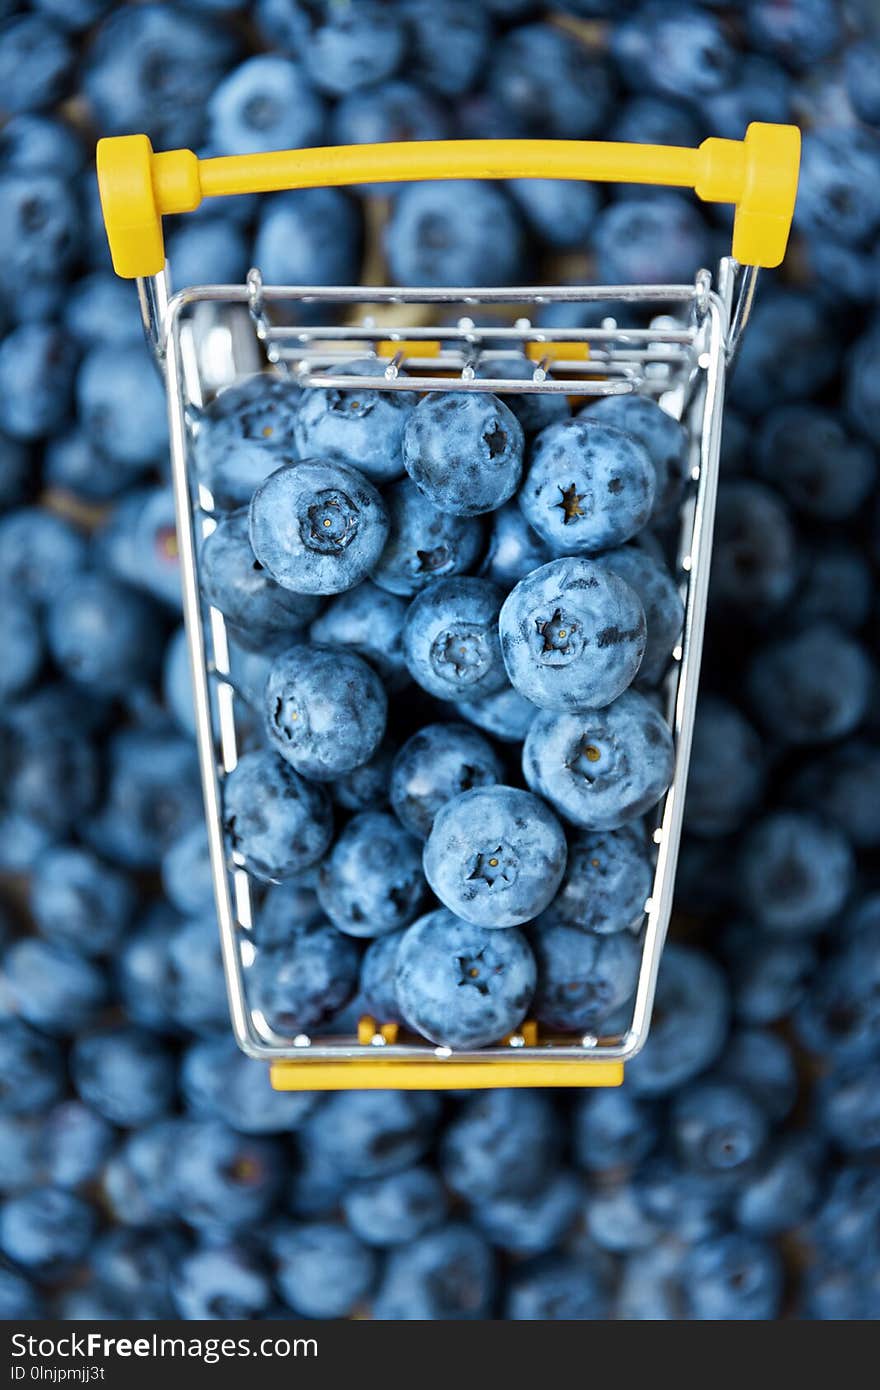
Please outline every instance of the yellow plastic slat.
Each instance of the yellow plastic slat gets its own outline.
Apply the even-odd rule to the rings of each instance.
[[[787,243],[797,188],[801,135],[795,126],[752,123],[743,141],[709,138],[696,148],[589,141],[508,140],[434,141],[347,146],[203,159],[186,149],[155,154],[146,135],[107,137],[97,144],[98,179],[107,234],[117,275],[127,278],[157,274],[164,264],[161,216],[196,209],[203,198],[317,186],[341,186],[365,182],[400,182],[458,178],[501,179],[536,177],[637,183],[692,188],[702,200],[736,205],[732,254],[744,264],[772,267],[781,263]]]
[[[277,1091],[308,1091],[373,1089],[426,1090],[511,1088],[518,1087],[617,1087],[623,1083],[624,1063],[612,1061],[576,1061],[568,1062],[519,1058],[482,1063],[424,1059],[387,1059],[377,1056],[363,1060],[317,1061],[277,1061],[270,1066],[271,1085]]]

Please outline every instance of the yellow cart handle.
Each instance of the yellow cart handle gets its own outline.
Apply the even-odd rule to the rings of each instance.
[[[159,274],[165,264],[161,216],[196,209],[204,197],[376,182],[403,182],[463,178],[484,179],[549,178],[649,184],[691,188],[702,200],[736,205],[732,255],[743,264],[770,268],[781,264],[787,244],[797,191],[801,132],[794,126],[752,122],[743,141],[709,137],[697,148],[585,141],[521,140],[434,141],[329,147],[199,160],[189,149],[155,153],[144,134],[101,139],[97,148],[97,171],[106,230],[116,273],[125,279]]]

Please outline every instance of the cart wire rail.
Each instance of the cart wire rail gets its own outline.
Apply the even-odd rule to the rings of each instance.
[[[265,286],[257,269],[240,285],[189,287],[171,297],[167,272],[137,281],[146,332],[167,379],[172,469],[178,522],[185,620],[192,666],[197,734],[221,942],[234,1036],[245,1054],[271,1062],[273,1084],[280,1089],[372,1087],[431,1088],[512,1085],[615,1085],[622,1081],[623,1063],[639,1052],[647,1037],[661,953],[670,920],[705,623],[726,369],[748,317],[757,271],[728,258],[720,264],[717,285],[701,270],[692,285],[427,289]],[[346,364],[367,354],[386,364],[384,374],[369,378],[369,389],[514,393],[556,391],[575,398],[639,392],[650,396],[688,428],[690,479],[682,507],[676,569],[686,610],[683,630],[664,690],[675,752],[674,777],[658,809],[653,835],[656,857],[652,889],[644,908],[641,962],[629,1026],[616,1036],[543,1037],[530,1022],[499,1044],[473,1051],[457,1051],[406,1038],[380,1020],[362,1019],[356,1037],[280,1036],[248,1002],[248,969],[256,950],[252,936],[259,886],[223,841],[222,784],[240,756],[225,618],[201,599],[198,560],[201,539],[214,527],[213,498],[192,464],[193,408],[203,406],[218,388],[267,364],[309,389],[365,389],[365,378],[346,373]],[[610,316],[594,327],[541,328],[533,320],[548,305],[593,303],[653,316],[646,327],[622,327]],[[298,304],[333,307],[345,320],[329,327],[284,323],[276,315]],[[525,358],[533,374],[512,379],[480,373]],[[500,308],[510,311],[506,322],[492,319]],[[448,322],[424,323],[429,312]]]

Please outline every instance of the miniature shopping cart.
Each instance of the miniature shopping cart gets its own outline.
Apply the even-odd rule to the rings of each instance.
[[[794,127],[752,123],[743,142],[709,138],[697,149],[565,141],[464,141],[328,148],[200,160],[189,150],[155,153],[145,135],[104,139],[98,145],[98,173],[105,220],[116,272],[136,279],[146,332],[166,381],[186,627],[192,666],[197,732],[223,956],[235,1037],[246,1054],[272,1062],[272,1082],[278,1089],[419,1088],[616,1085],[647,1037],[660,958],[670,916],[696,703],[709,575],[726,371],[749,316],[759,267],[776,267],[784,256],[794,206],[801,138]],[[691,478],[682,508],[677,561],[686,619],[667,683],[668,714],[675,744],[675,773],[654,820],[655,874],[644,912],[642,961],[629,1024],[613,1037],[544,1037],[531,1022],[494,1047],[460,1053],[406,1036],[382,1020],[362,1018],[355,1037],[279,1037],[248,1003],[248,975],[260,889],[223,843],[222,782],[238,761],[238,698],[231,680],[224,617],[200,597],[199,540],[212,526],[212,499],[193,466],[190,414],[238,376],[263,369],[288,373],[305,389],[363,389],[363,376],[346,373],[347,364],[369,353],[385,365],[370,389],[513,393],[560,392],[573,399],[640,391],[688,427]],[[733,255],[721,261],[716,278],[700,268],[691,284],[483,289],[269,286],[254,269],[245,284],[186,287],[172,295],[163,248],[162,215],[195,209],[204,197],[329,185],[454,178],[543,177],[691,187],[702,200],[734,204]],[[599,326],[549,330],[537,326],[549,305],[605,305]],[[520,367],[519,377],[483,375],[487,371],[506,356]],[[291,321],[290,306],[305,303],[309,325]]]

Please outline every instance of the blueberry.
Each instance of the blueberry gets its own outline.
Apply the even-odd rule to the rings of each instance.
[[[788,600],[794,590],[797,579],[796,537],[785,506],[771,490],[749,480],[738,479],[719,486],[711,579],[711,602],[720,606],[736,608],[753,621],[759,622]]]
[[[704,95],[700,103],[700,108],[706,122],[706,127],[722,138],[741,139],[750,122],[787,123],[792,119],[793,90],[791,80],[783,68],[774,60],[750,53],[742,54],[734,82]]]
[[[389,518],[389,533],[385,547],[372,572],[373,582],[390,593],[406,596],[415,595],[435,580],[465,572],[473,566],[480,551],[482,536],[481,522],[476,518],[455,516],[438,510],[417,488],[408,477],[393,483],[384,496]]]
[[[737,1196],[736,1219],[739,1227],[750,1234],[760,1237],[773,1237],[800,1226],[816,1203],[820,1188],[820,1147],[810,1138],[796,1134],[783,1140],[769,1152],[756,1173],[749,1178]]]
[[[727,1186],[716,1178],[690,1172],[666,1153],[652,1156],[631,1179],[637,1202],[646,1217],[675,1239],[690,1246],[695,1242],[717,1235],[724,1228],[730,1205],[730,1196]]]
[[[405,69],[420,83],[446,97],[460,97],[478,82],[487,64],[492,33],[490,21],[480,7],[473,7],[464,0],[403,0],[401,8],[409,39],[409,53]]]
[[[516,283],[523,256],[523,233],[517,210],[504,192],[493,184],[471,180],[449,180],[440,182],[406,184],[395,197],[391,217],[385,229],[384,246],[392,283],[414,286],[439,286],[502,285]]]
[[[549,425],[569,418],[571,411],[566,397],[558,392],[518,393],[506,393],[502,391],[498,396],[519,421],[526,436],[531,437]],[[536,374],[547,370],[540,362],[532,362],[524,357],[491,356],[481,355],[476,374],[478,378],[508,380],[553,380],[549,373],[543,378]],[[570,185],[579,188],[586,185]]]
[[[163,459],[167,449],[166,409],[161,381],[144,346],[138,343],[124,344],[115,343],[95,346],[85,356],[77,374],[76,389],[78,419],[86,436],[95,448],[111,460],[126,468],[145,466]]]
[[[844,57],[844,69],[847,91],[852,105],[860,119],[874,126],[880,126],[880,52],[876,38],[866,38],[847,47]]]
[[[510,181],[507,186],[526,218],[532,230],[546,245],[563,250],[582,250],[587,244],[599,206],[599,194],[593,185],[573,180],[549,179],[519,179]]]
[[[770,930],[794,935],[820,930],[842,909],[853,883],[854,865],[852,851],[844,836],[838,831],[807,814],[799,812],[778,812],[761,820],[749,834],[743,847],[740,863],[743,901],[751,912]]]
[[[5,659],[3,670],[0,674],[0,696],[7,700],[20,694],[33,684],[42,664],[44,652],[43,637],[38,609],[26,594],[11,590],[0,594],[0,639]]]
[[[179,911],[185,914],[196,914],[210,911],[214,902],[213,879],[206,828],[203,822],[199,821],[177,839],[164,854],[161,867],[162,881],[166,896]]]
[[[746,0],[747,37],[755,47],[773,54],[792,66],[809,70],[813,64],[833,52],[841,38],[841,15],[834,0]]]
[[[98,812],[86,822],[85,830],[89,843],[103,856],[126,868],[157,868],[166,849],[203,811],[195,750],[190,741],[165,732],[133,728],[123,729],[111,737],[107,751],[107,780],[105,798]]]
[[[34,938],[23,938],[9,947],[3,956],[2,977],[11,1007],[28,1022],[46,1032],[68,1036],[94,1023],[108,996],[108,982],[100,966],[87,960],[66,945],[57,945]]]
[[[687,828],[693,834],[707,838],[723,837],[740,828],[760,801],[766,778],[765,759],[760,739],[752,726],[732,703],[715,695],[704,693],[699,700],[694,728],[685,811]]]
[[[443,1222],[447,1212],[447,1199],[439,1177],[428,1167],[416,1166],[391,1175],[353,1184],[344,1195],[343,1208],[347,1222],[356,1236],[368,1245],[383,1248],[407,1245]]]
[[[875,192],[880,171],[880,140],[874,132],[847,127],[807,132],[804,138],[796,213],[798,225],[809,235],[828,237],[845,244],[856,244],[869,238],[880,223],[880,199]]]
[[[82,1035],[74,1041],[71,1053],[71,1073],[80,1098],[108,1120],[122,1127],[140,1126],[161,1118],[169,1109],[175,1094],[175,1070],[173,1057],[154,1035],[140,1028],[122,1025],[102,1033]]]
[[[43,1121],[36,1117],[2,1116],[0,1120],[0,1191],[4,1196],[30,1188],[44,1168],[43,1141]]]
[[[98,130],[105,136],[143,130],[159,149],[198,145],[203,135],[206,105],[235,52],[229,31],[222,26],[167,4],[151,4],[133,9],[113,10],[91,40],[82,80],[83,92]]]
[[[307,1092],[278,1092],[271,1087],[267,1066],[241,1053],[231,1036],[217,1036],[196,1041],[186,1052],[181,1069],[181,1089],[188,1107],[197,1117],[219,1120],[241,1134],[257,1134],[288,1133],[297,1126],[314,1106],[316,1097]]]
[[[436,814],[424,851],[424,870],[429,883],[444,905],[465,921],[484,928],[512,927],[533,919],[550,903],[562,879],[566,860],[566,839],[557,819],[541,800],[518,788],[490,785],[463,792],[444,804]]]
[[[469,517],[496,509],[513,495],[520,481],[524,443],[523,430],[514,413],[491,393],[451,393],[427,394],[407,420],[403,436],[403,460],[406,470],[421,492],[441,511]]]
[[[177,1215],[194,1229],[212,1234],[251,1226],[268,1215],[278,1195],[283,1174],[283,1157],[276,1141],[270,1138],[238,1134],[216,1120],[189,1120],[181,1126],[173,1159],[172,1178],[173,1199]]]
[[[141,472],[140,468],[128,470],[96,451],[79,427],[57,436],[46,442],[43,459],[45,484],[54,491],[71,495],[75,500],[98,504],[118,498]]]
[[[810,1243],[823,1254],[855,1261],[871,1252],[875,1245],[877,1216],[880,1211],[880,1178],[875,1167],[853,1161],[830,1178],[819,1208],[810,1224]]]
[[[405,53],[406,39],[403,17],[382,5],[368,1],[353,7],[326,6],[320,20],[313,25],[308,41],[301,49],[306,69],[318,88],[332,96],[344,96],[348,91],[379,83],[393,75]]]
[[[380,1023],[401,1022],[399,1002],[396,991],[396,967],[397,953],[405,928],[376,937],[369,945],[362,959],[360,978],[360,991],[367,1010]]]
[[[489,91],[525,122],[529,135],[576,139],[592,135],[601,129],[610,107],[610,83],[605,68],[591,59],[589,51],[570,34],[543,22],[519,26],[509,31],[494,48],[492,64],[488,76]]]
[[[628,1066],[627,1076],[636,1097],[665,1095],[685,1084],[714,1061],[722,1048],[727,1031],[729,1008],[725,979],[718,967],[704,954],[692,948],[673,943],[665,948],[659,976],[652,1029],[645,1050]]]
[[[877,1084],[880,1073],[880,1064],[874,1059],[865,1064],[841,1063],[821,1078],[816,1098],[818,1126],[844,1154],[871,1157],[880,1150],[880,1107],[877,1096]]]
[[[38,1114],[43,1112],[59,1098],[64,1088],[64,1071],[63,1056],[56,1042],[16,1018],[0,1018],[0,1060],[3,1064],[0,1085],[0,1116]]]
[[[275,54],[264,53],[247,59],[215,86],[207,106],[210,142],[230,155],[268,152],[279,149],[307,147],[320,143],[324,124],[324,105],[297,64]]]
[[[745,1023],[766,1024],[780,1021],[792,1012],[803,997],[816,965],[816,951],[809,941],[771,936],[764,933],[757,937],[750,926],[741,936],[733,935],[735,946],[729,966],[735,1012]]]
[[[748,1171],[760,1156],[768,1137],[767,1120],[760,1107],[741,1087],[729,1082],[705,1080],[676,1095],[671,1116],[671,1134],[681,1160],[690,1170],[735,1181]]]
[[[242,757],[224,784],[224,829],[232,852],[241,856],[243,863],[258,877],[272,881],[294,875],[321,859],[332,837],[332,817],[328,798],[323,789],[308,783],[291,767],[271,753],[253,752]]]
[[[505,1307],[505,1318],[512,1321],[565,1321],[604,1320],[608,1315],[608,1297],[606,1288],[593,1262],[559,1255],[519,1266],[509,1286]]]
[[[490,1316],[495,1286],[495,1271],[491,1248],[477,1232],[463,1224],[449,1223],[425,1234],[389,1255],[372,1308],[374,1319],[397,1322],[407,1320],[482,1320]]]
[[[348,1317],[371,1290],[375,1273],[374,1257],[368,1247],[351,1231],[340,1225],[315,1222],[302,1225],[276,1225],[270,1234],[268,1244],[275,1268],[275,1280],[286,1304],[299,1316],[318,1319]]]
[[[37,110],[52,106],[65,95],[73,67],[74,57],[71,45],[61,26],[45,15],[30,14],[11,19],[0,30],[0,85],[3,91],[3,106],[6,111],[13,113]]]
[[[55,1275],[85,1257],[93,1237],[96,1223],[95,1210],[83,1199],[73,1193],[60,1188],[36,1186],[26,1193],[8,1199],[0,1213],[0,1247],[9,1258],[26,1269]]]
[[[651,1104],[631,1094],[629,1088],[619,1089],[585,1091],[578,1096],[572,1119],[572,1132],[575,1160],[585,1171],[602,1173],[609,1170],[634,1168],[650,1153],[658,1138],[658,1119]]]
[[[537,984],[531,1010],[537,1020],[551,1030],[600,1032],[610,1015],[628,1001],[635,989],[641,958],[641,946],[627,932],[600,936],[551,919],[536,925],[529,937],[537,965]]]
[[[332,782],[330,789],[335,802],[345,809],[355,811],[381,808],[388,804],[389,786],[393,754],[393,747],[385,741],[367,762]]]
[[[173,1310],[169,1297],[169,1287],[173,1274],[187,1251],[186,1244],[178,1232],[116,1229],[102,1234],[94,1244],[90,1253],[90,1266],[99,1283],[132,1307],[145,1304],[162,1316],[171,1316]]]
[[[174,1274],[172,1285],[172,1295],[179,1316],[186,1320],[221,1320],[261,1317],[271,1305],[272,1295],[271,1283],[262,1265],[245,1249],[228,1243],[218,1244],[212,1241],[184,1256]]]
[[[748,334],[744,338],[732,386],[731,401],[752,418],[784,402],[810,398],[832,379],[838,369],[839,351],[837,340],[828,333],[827,312],[817,298],[799,290],[774,288],[760,299],[750,320]]]
[[[666,192],[647,195],[640,192],[612,204],[598,213],[593,234],[598,276],[601,283],[610,285],[637,284],[691,284],[697,270],[714,261],[712,240],[705,222],[691,200]]]
[[[113,1146],[116,1137],[112,1126],[94,1110],[78,1101],[68,1100],[54,1107],[48,1114],[43,1139],[47,1177],[52,1184],[64,1188],[77,1188],[95,1181]]]
[[[228,1027],[229,1009],[216,915],[212,907],[208,914],[186,919],[172,930],[167,948],[167,959],[172,987],[169,1001],[171,1021],[180,1028],[198,1034],[215,1033]]]
[[[723,88],[730,82],[735,70],[736,56],[718,19],[684,4],[645,6],[612,30],[612,53],[627,84],[635,89],[647,88],[675,98],[686,92],[694,99]]]
[[[452,132],[452,118],[438,98],[414,83],[398,79],[392,79],[377,86],[357,89],[342,97],[335,105],[330,118],[330,136],[335,144],[355,144],[426,140],[447,138]],[[358,192],[382,196],[398,195],[401,185],[394,183],[357,185]]]
[[[674,764],[672,738],[664,719],[643,696],[628,690],[606,709],[579,715],[540,712],[531,725],[523,747],[523,768],[526,781],[533,791],[547,798],[559,813],[572,823],[590,830],[613,830],[635,820],[656,804],[671,781]]]
[[[364,660],[350,651],[296,646],[282,653],[272,664],[265,688],[264,705],[267,735],[280,756],[302,775],[320,781],[333,780],[369,760],[380,745],[385,731],[388,698],[379,677]]]
[[[17,173],[7,173],[0,177],[0,208],[3,214],[3,225],[0,231],[0,250],[3,256],[3,268],[0,279],[4,299],[12,303],[23,279],[51,284],[69,273],[78,256],[81,237],[79,207],[61,172],[30,170]],[[33,295],[34,287],[32,282],[27,293]]]
[[[686,1252],[683,1261],[682,1278],[691,1318],[695,1320],[775,1320],[779,1315],[782,1296],[783,1270],[779,1254],[772,1246],[745,1234],[729,1233],[699,1242]]]
[[[329,594],[351,589],[369,574],[382,553],[388,531],[388,519],[384,504],[372,484],[355,470],[341,465],[309,460],[281,466],[256,489],[250,507],[250,539],[256,557],[277,583],[298,593]]]
[[[190,219],[173,231],[167,240],[167,258],[173,273],[174,289],[207,284],[243,283],[251,262],[250,248],[244,233],[229,215]]]
[[[746,676],[746,686],[757,716],[778,740],[793,745],[808,745],[826,742],[851,733],[865,717],[869,706],[873,674],[871,663],[864,647],[832,624],[820,623],[777,639],[756,651]]]
[[[199,566],[201,588],[207,602],[221,611],[243,645],[258,648],[294,640],[299,628],[310,621],[320,609],[320,600],[314,596],[295,593],[275,582],[254,554],[250,544],[248,510],[243,508],[222,517],[202,544]]]
[[[407,678],[401,647],[401,633],[408,605],[400,598],[384,591],[366,580],[333,600],[321,615],[312,622],[309,632],[312,643],[330,649],[348,649],[368,660],[391,687],[403,685]]]
[[[163,636],[159,613],[150,599],[125,585],[106,572],[98,571],[72,577],[49,606],[46,627],[48,646],[59,669],[79,685],[109,694],[121,694],[133,684],[150,679],[158,668]]]
[[[0,162],[5,170],[30,174],[49,172],[72,177],[80,172],[85,161],[85,151],[78,132],[61,117],[27,113],[14,116],[6,122],[0,135]]]
[[[548,427],[537,438],[518,500],[526,519],[555,554],[594,554],[629,539],[646,524],[652,510],[655,486],[653,468],[644,447],[632,436],[615,427],[594,423],[583,416]]]
[[[678,1277],[681,1261],[681,1251],[677,1243],[662,1240],[647,1249],[639,1249],[629,1254],[624,1260],[615,1307],[616,1319],[629,1321],[673,1321],[681,1319],[681,1294]]]
[[[838,417],[824,408],[807,404],[782,406],[764,418],[757,436],[757,468],[767,481],[776,485],[793,507],[811,517],[830,522],[843,520],[855,514],[870,494],[875,481],[876,467],[873,453],[864,442],[848,437]]]
[[[729,1039],[716,1069],[717,1075],[743,1086],[762,1107],[772,1123],[778,1124],[786,1118],[795,1107],[799,1090],[798,1063],[788,1042],[778,1034],[765,1029],[739,1027]]]
[[[317,872],[315,868],[305,871],[291,880],[270,886],[267,891],[255,923],[255,940],[261,946],[285,943],[298,927],[318,920],[322,915],[315,890]]]
[[[851,631],[861,628],[870,614],[873,584],[869,562],[864,553],[851,543],[824,539],[805,556],[804,569],[795,602],[798,621],[808,625],[827,620]]]
[[[493,934],[463,921],[442,908],[422,918],[407,930],[397,954],[395,989],[405,1021],[434,1042],[458,1049],[477,1048],[496,1042],[519,1025],[526,1013],[535,985],[535,964],[525,937],[515,929]]]
[[[39,604],[52,599],[65,582],[78,573],[86,561],[87,551],[85,537],[72,525],[61,517],[39,507],[27,507],[8,512],[0,518],[0,580],[3,586]]]
[[[645,613],[636,591],[609,566],[610,573],[585,558],[565,558],[545,564],[520,581],[505,600],[499,619],[501,646],[507,672],[515,689],[541,709],[577,712],[609,704],[631,684],[640,667],[646,643]]]
[[[560,1128],[547,1091],[497,1089],[468,1097],[448,1123],[443,1133],[440,1154],[441,1173],[454,1194],[471,1203],[481,1203],[509,1197],[535,1194],[547,1183],[557,1164],[560,1151]]]
[[[376,1090],[339,1092],[327,1098],[304,1124],[303,1141],[307,1152],[322,1162],[325,1171],[335,1172],[349,1181],[383,1177],[408,1168],[423,1157],[431,1145],[439,1111],[438,1098],[430,1093]]]
[[[687,475],[688,457],[687,435],[682,425],[652,400],[637,394],[601,397],[585,413],[584,418],[615,426],[632,435],[647,451],[655,472],[655,494],[654,513],[656,518],[667,519],[680,499],[683,483]]]
[[[386,813],[365,811],[351,820],[320,867],[317,888],[319,902],[337,929],[354,937],[375,937],[407,926],[417,915],[425,892],[418,841]]]
[[[181,601],[180,566],[173,497],[170,489],[163,486],[130,491],[117,503],[96,543],[96,551],[108,568],[133,586],[144,590],[179,610]]]
[[[551,554],[544,543],[527,523],[516,502],[510,502],[495,512],[492,518],[492,527],[486,552],[480,567],[480,574],[505,588],[509,588],[552,559]]]
[[[880,782],[880,751],[876,744],[850,738],[814,764],[808,763],[797,776],[792,790],[797,803],[830,819],[857,849],[871,849],[880,845],[880,804],[877,793]]]
[[[621,106],[608,135],[615,140],[638,143],[696,146],[699,142],[701,132],[692,110],[674,98],[636,93]],[[738,129],[737,138],[741,138],[742,130]]]
[[[849,940],[841,941],[815,974],[807,994],[794,1013],[794,1027],[799,1041],[811,1052],[830,1055],[848,1062],[858,1062],[875,1053],[880,1020],[880,955],[878,951],[878,930],[868,926]]]
[[[625,1254],[649,1249],[656,1241],[659,1233],[657,1225],[639,1203],[638,1193],[633,1184],[620,1182],[589,1194],[584,1211],[584,1219],[587,1233],[599,1248],[613,1254]]]
[[[421,687],[441,700],[455,700],[465,695],[476,698],[495,693],[506,684],[497,627],[502,591],[489,581],[473,578],[455,578],[435,582],[414,600],[408,611],[403,630],[404,659],[411,674]]]
[[[494,1246],[514,1255],[525,1257],[541,1255],[556,1248],[575,1224],[582,1199],[582,1185],[573,1174],[563,1171],[553,1176],[544,1188],[532,1195],[495,1198],[477,1206],[474,1213],[477,1226]]]
[[[880,360],[880,330],[871,329],[858,339],[849,354],[846,365],[844,403],[845,412],[856,428],[875,446],[880,442],[880,427],[878,423],[878,404],[877,365]]]
[[[471,723],[503,742],[521,743],[525,737],[538,709],[511,687],[507,687],[496,694],[471,702],[457,702],[456,710]]]
[[[363,232],[361,211],[354,199],[342,189],[317,187],[291,190],[266,199],[261,205],[252,259],[260,269],[265,283],[272,285],[349,285],[358,281],[361,267]],[[322,395],[321,391],[309,391],[306,399]],[[300,314],[318,311],[296,306]],[[368,471],[355,456],[350,462]],[[322,448],[313,452],[326,453]]]
[[[63,426],[69,414],[75,373],[75,349],[59,328],[48,323],[24,323],[7,334],[0,345],[0,426],[7,435],[27,441],[45,437]]]
[[[254,490],[277,467],[290,457],[293,446],[293,432],[301,392],[290,380],[263,373],[251,376],[220,391],[211,403],[197,415],[193,455],[196,467],[212,492],[216,504],[222,507],[234,507],[249,503]]]
[[[652,857],[642,835],[636,829],[625,828],[615,831],[585,833],[570,836],[566,870],[558,891],[545,913],[546,920],[601,934],[611,934],[626,930],[637,930],[641,925],[654,874]]]
[[[358,979],[359,953],[351,939],[326,922],[319,921],[301,925],[282,943],[259,949],[250,971],[249,984],[252,1005],[262,1013],[268,1026],[284,1036],[307,1033],[330,1018],[354,993]]]
[[[502,770],[501,763],[488,741],[476,732],[461,724],[433,724],[424,726],[405,743],[394,759],[390,787],[391,804],[398,818],[408,831],[425,839],[440,808],[455,796],[478,787],[491,785],[501,780]]]
[[[101,1195],[114,1220],[124,1225],[143,1226],[167,1222],[173,1211],[173,1161],[186,1120],[176,1117],[151,1123],[123,1138],[121,1145],[111,1157],[102,1174]]]

